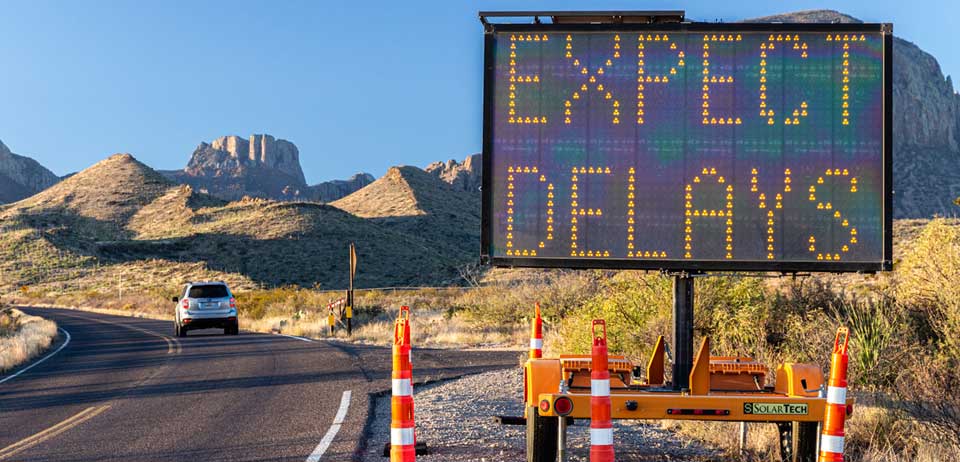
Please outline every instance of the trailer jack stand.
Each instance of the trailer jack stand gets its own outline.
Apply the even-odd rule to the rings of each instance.
[[[558,417],[557,454],[557,458],[558,462],[566,462],[567,458],[566,450],[567,418],[563,416]]]

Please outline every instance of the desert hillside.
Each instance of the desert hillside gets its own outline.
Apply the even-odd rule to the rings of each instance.
[[[198,267],[248,285],[295,285],[340,288],[346,287],[347,244],[356,242],[360,259],[359,286],[448,284],[457,281],[457,266],[465,260],[443,253],[446,244],[430,241],[433,236],[410,233],[402,226],[395,228],[324,204],[248,199],[229,203],[170,181],[126,153],[111,157],[26,200],[0,208],[0,251],[1,285],[8,289],[39,284],[49,279],[75,280],[95,277],[118,268],[150,273],[161,279],[165,271],[171,282],[193,277]],[[151,282],[164,285],[169,282],[155,279]]]
[[[480,214],[480,192],[460,189],[419,168],[406,166],[391,168],[384,176],[369,186],[330,204],[357,216],[366,218],[382,227],[404,235],[421,237],[431,243],[435,250],[461,265],[474,262],[479,254]]]

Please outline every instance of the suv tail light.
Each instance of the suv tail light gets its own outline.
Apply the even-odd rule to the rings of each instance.
[[[182,300],[182,307],[184,310],[188,310],[189,308],[189,300],[185,298],[185,299]]]
[[[236,308],[236,299],[234,298],[230,298],[229,303],[230,308]]]

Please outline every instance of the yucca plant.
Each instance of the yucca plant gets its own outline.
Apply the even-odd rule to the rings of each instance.
[[[889,385],[897,374],[897,361],[899,354],[894,351],[894,342],[904,323],[903,311],[892,298],[880,295],[875,298],[866,298],[845,300],[831,306],[838,323],[849,327],[851,336],[849,352],[851,371],[859,387],[874,390],[881,389]]]

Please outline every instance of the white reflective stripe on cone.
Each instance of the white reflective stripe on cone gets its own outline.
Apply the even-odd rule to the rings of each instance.
[[[412,386],[411,379],[392,379],[392,392],[393,396],[412,396]]]
[[[590,428],[590,440],[592,446],[609,445],[613,445],[613,432],[612,428]]]
[[[543,345],[543,339],[531,338],[530,343],[530,348],[533,349],[542,349]]]
[[[846,405],[846,395],[847,389],[844,387],[837,387],[829,386],[828,389],[827,398],[827,402],[830,404]]]
[[[822,452],[826,452],[842,454],[844,447],[844,437],[840,436],[822,435],[820,447]]]
[[[591,379],[591,395],[594,396],[604,397],[605,396],[610,396],[610,386],[609,379]]]
[[[412,428],[391,428],[391,446],[399,446],[414,445],[414,429]]]

